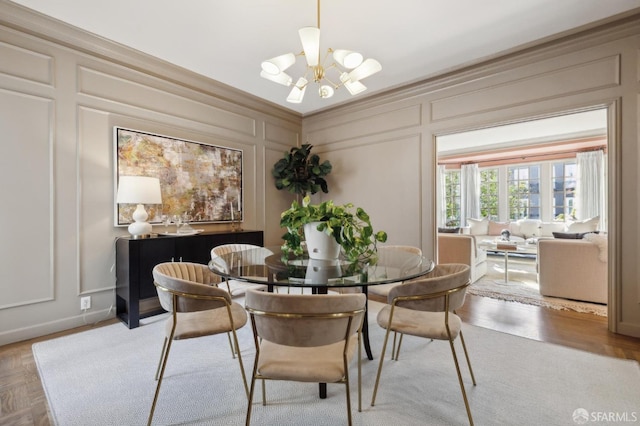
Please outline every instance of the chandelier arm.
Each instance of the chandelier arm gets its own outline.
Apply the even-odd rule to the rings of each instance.
[[[334,88],[335,89],[337,89],[343,85],[343,83],[342,82],[338,84],[336,83],[332,80],[325,74],[324,80],[325,80],[331,84]]]

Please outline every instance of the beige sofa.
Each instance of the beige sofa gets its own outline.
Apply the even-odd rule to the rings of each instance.
[[[607,295],[608,291],[607,278],[606,237],[603,245],[583,239],[539,239],[538,246],[537,270],[540,294],[544,295],[597,303],[607,303]]]
[[[477,248],[475,236],[470,235],[442,233],[438,233],[438,258],[437,263],[441,264],[448,263],[458,263],[465,264],[470,266],[471,282],[473,283],[486,274],[487,270],[487,255],[485,250]]]

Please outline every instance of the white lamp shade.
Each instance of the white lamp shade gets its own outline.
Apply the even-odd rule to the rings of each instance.
[[[288,53],[263,61],[261,65],[263,70],[264,71],[269,74],[276,75],[280,73],[288,68],[295,63],[295,55],[292,53]]]
[[[120,204],[161,204],[162,202],[160,183],[158,178],[141,176],[119,176],[116,202]]]
[[[263,70],[260,74],[261,77],[286,86],[290,86],[292,83],[292,77],[283,72],[274,75],[266,72]]]
[[[360,53],[352,51],[342,49],[338,49],[333,52],[333,57],[339,65],[348,69],[352,69],[357,67],[363,62],[363,57]]]
[[[291,103],[301,103],[304,97],[307,86],[308,81],[304,77],[300,77],[287,98],[287,101]]]
[[[365,60],[362,64],[350,72],[349,75],[351,82],[356,82],[367,77],[379,72],[382,68],[380,63],[374,59],[369,58]]]
[[[349,75],[345,72],[340,75],[340,79],[345,87],[351,95],[355,95],[360,93],[366,90],[366,86],[359,81],[353,82],[349,79]]]
[[[308,66],[317,66],[319,63],[320,41],[320,29],[313,27],[304,27],[299,30],[299,34],[305,55]]]

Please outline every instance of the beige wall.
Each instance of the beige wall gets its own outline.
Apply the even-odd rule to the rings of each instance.
[[[364,206],[373,219],[373,226],[387,230],[390,242],[420,245],[427,255],[433,257],[435,250],[435,166],[436,136],[451,133],[604,106],[609,108],[609,172],[610,328],[621,333],[640,336],[640,255],[638,222],[640,201],[638,182],[640,94],[640,14],[632,18],[579,36],[572,36],[528,51],[510,55],[361,102],[305,117],[302,136],[334,163],[334,170],[330,176],[331,198],[338,202],[353,201]]]
[[[594,106],[610,106],[610,194],[611,270],[615,312],[611,326],[621,332],[640,336],[640,297],[638,212],[640,205],[637,182],[639,99],[640,17],[582,38],[559,41],[544,47],[308,117],[301,117],[170,65],[111,44],[2,1],[0,8],[0,115],[4,153],[0,158],[3,237],[0,250],[0,345],[106,318],[114,301],[114,240],[127,230],[113,227],[113,125],[242,149],[245,154],[245,229],[264,229],[267,245],[280,241],[279,213],[288,207],[291,197],[274,189],[269,169],[288,147],[307,140],[335,166],[329,180],[331,199],[357,203],[371,214],[375,227],[389,232],[389,242],[419,245],[431,257],[435,251],[434,223],[435,135]],[[92,295],[94,305],[85,319],[78,306],[81,295]]]
[[[243,150],[245,199],[243,204],[245,217],[244,228],[264,230],[266,243],[276,244],[280,241],[279,214],[291,201],[275,189],[269,172],[272,164],[291,146],[300,143],[301,117],[219,84],[146,56],[127,50],[6,3],[0,5],[0,125],[3,151],[0,157],[2,242],[0,248],[0,345],[73,327],[113,316],[116,310],[109,311],[115,301],[115,238],[127,234],[126,228],[113,228],[114,183],[113,126],[119,126]],[[92,296],[92,309],[83,317],[78,299],[86,294]],[[225,229],[220,224],[201,226],[207,229]],[[41,33],[45,36],[27,34],[22,28]]]

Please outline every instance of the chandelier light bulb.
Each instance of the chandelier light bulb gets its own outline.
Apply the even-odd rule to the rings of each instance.
[[[325,98],[329,98],[333,96],[334,94],[334,88],[328,85],[322,85],[319,89],[319,96],[324,99]]]
[[[292,77],[283,72],[281,72],[275,75],[268,73],[263,70],[260,74],[261,77],[285,86],[290,86],[292,83]]]
[[[287,98],[287,102],[294,103],[301,103],[304,97],[308,82],[304,77],[300,77]]]
[[[261,65],[263,70],[267,73],[272,75],[276,75],[280,73],[288,68],[295,63],[295,55],[292,53],[288,53],[263,61]]]
[[[352,83],[350,79],[348,73],[344,72],[340,75],[340,79],[344,86],[349,92],[352,96],[360,93],[366,90],[366,86],[364,86],[361,82],[357,81]]]
[[[349,75],[351,82],[356,82],[360,80],[370,76],[380,71],[382,68],[380,63],[374,59],[369,58],[365,60],[362,64],[350,72]]]
[[[313,27],[304,27],[299,30],[299,34],[305,55],[308,66],[313,67],[319,65],[320,39],[320,29]]]
[[[334,60],[340,65],[348,69],[352,69],[358,67],[363,61],[363,57],[360,53],[343,49],[338,49],[334,51],[333,56]]]

